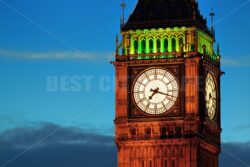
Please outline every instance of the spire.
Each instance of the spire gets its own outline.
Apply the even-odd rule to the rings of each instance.
[[[218,42],[217,47],[217,56],[220,56],[220,46]]]
[[[118,54],[119,50],[119,38],[117,33],[116,36],[116,52],[115,50],[116,54]]]
[[[215,13],[212,7],[210,14],[211,18],[211,33],[213,36],[214,38],[215,36],[215,28],[214,21]]]
[[[125,14],[126,2],[125,4],[124,0],[122,0],[121,6],[122,10],[121,22],[121,26],[122,28],[125,24]]]

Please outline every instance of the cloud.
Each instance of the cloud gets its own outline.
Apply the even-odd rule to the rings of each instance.
[[[234,132],[238,132],[236,133],[241,132],[246,130],[250,130],[250,124],[246,124],[248,125],[243,125],[239,126],[234,129],[236,131]]]
[[[250,153],[250,142],[246,143],[224,143],[222,146],[222,153],[220,157],[220,166],[223,167],[249,167],[250,165],[250,161],[249,157]]]
[[[53,124],[43,124],[38,127],[28,128],[19,128],[6,131],[0,135],[0,167],[18,167],[22,166],[29,167],[45,167],[53,167],[57,166],[64,167],[80,167],[84,166],[89,167],[96,167],[101,166],[116,167],[116,151],[113,138],[112,136],[108,136],[97,134],[94,132],[90,132],[79,128],[69,127],[61,127],[57,125]],[[27,148],[50,134],[55,131],[58,132],[46,138],[40,143],[34,147],[12,161],[3,166],[6,162],[25,150]]]
[[[236,56],[238,57],[222,57],[222,61],[221,59],[223,65],[227,66],[240,67],[250,67],[250,56],[242,56],[244,57],[240,56],[242,57]]]
[[[33,60],[45,60],[52,59],[56,60],[73,59],[82,59],[94,61],[103,60],[112,60],[114,56],[115,55],[111,52],[85,51],[69,51],[49,52],[30,52],[16,51],[12,51],[8,50],[0,49],[0,57],[5,57],[22,59]]]
[[[23,125],[26,120],[24,112],[15,112],[15,114],[11,114],[6,112],[1,111],[0,116],[0,135],[2,131],[3,132],[7,129],[15,128],[16,127],[20,127],[18,126]]]
[[[97,167],[101,166],[110,167],[117,167],[116,151],[113,136],[100,135],[92,130],[85,130],[75,127],[61,127],[55,124],[43,123],[39,127],[19,128],[6,131],[0,134],[0,167],[18,167],[22,166],[29,167],[80,167],[84,166],[89,167]],[[250,154],[250,142],[248,143],[224,143],[222,146],[222,153],[220,157],[220,167],[244,167],[249,166],[250,162],[249,156]],[[40,143],[40,144],[26,152],[4,166],[2,165],[15,156],[40,139],[58,129],[61,129],[55,134],[50,136]]]
[[[38,147],[45,147],[50,145],[61,144],[81,144],[96,145],[100,144],[105,145],[113,145],[113,140],[112,142],[113,137],[101,135],[94,133],[90,131],[78,128],[72,127],[58,127],[60,126],[53,124],[45,123],[37,127],[33,127],[19,128],[8,130],[4,132],[0,135],[0,140],[1,140],[5,143],[10,143],[13,147],[18,148],[26,148],[40,140],[46,137],[44,141],[43,139],[37,146]]]

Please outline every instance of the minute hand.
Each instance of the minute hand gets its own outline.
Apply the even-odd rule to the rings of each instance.
[[[158,91],[157,92],[157,93],[171,97],[176,98],[175,96],[169,95],[169,94]]]

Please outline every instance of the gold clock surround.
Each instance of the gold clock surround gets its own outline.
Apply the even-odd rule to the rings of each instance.
[[[179,95],[179,86],[176,77],[169,71],[165,69],[161,68],[149,68],[140,73],[134,82],[132,89],[133,98],[136,105],[140,110],[148,114],[153,115],[159,115],[168,112],[175,104]]]

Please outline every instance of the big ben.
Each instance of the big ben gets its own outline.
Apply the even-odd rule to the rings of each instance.
[[[194,0],[138,0],[136,7],[126,23],[122,24],[121,31],[122,40],[120,46],[117,39],[116,59],[113,63],[115,67],[116,82],[115,105],[115,140],[117,147],[118,163],[118,167],[219,167],[219,156],[221,148],[221,137],[220,80],[221,75],[220,60],[221,56],[219,50],[214,51],[215,36],[214,29],[207,26],[207,22],[201,14],[198,7],[198,3]]]

